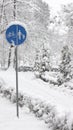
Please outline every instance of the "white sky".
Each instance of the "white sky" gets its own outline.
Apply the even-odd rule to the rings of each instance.
[[[52,6],[52,12],[55,13],[59,10],[60,10],[60,6],[64,4],[73,3],[73,0],[42,0],[46,2],[50,5],[51,8]]]

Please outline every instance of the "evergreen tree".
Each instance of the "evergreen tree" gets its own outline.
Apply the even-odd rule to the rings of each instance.
[[[34,67],[35,71],[39,71],[40,69],[40,57],[38,49],[36,52],[36,55]]]
[[[40,67],[41,65],[40,69],[41,67],[41,72],[49,71],[50,69],[50,53],[48,49],[43,48],[43,52],[41,58],[41,62]]]
[[[45,71],[49,71],[51,69],[50,64],[50,51],[47,49],[43,48],[42,53],[37,51],[35,63],[35,67],[34,65],[35,69],[35,71],[39,72],[35,74],[37,75],[35,76],[39,75],[37,76],[42,78],[42,74],[43,76],[45,73]]]
[[[71,52],[70,54],[69,49],[67,45],[65,46],[64,46],[62,51],[61,54],[62,52],[60,67],[59,65],[60,76],[58,80],[59,84],[63,84],[62,83],[67,81],[71,79],[72,75],[72,71],[71,62]]]

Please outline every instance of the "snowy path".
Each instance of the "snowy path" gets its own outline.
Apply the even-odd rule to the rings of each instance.
[[[43,121],[37,120],[33,115],[28,112],[28,110],[23,108],[24,109],[20,110],[20,116],[19,120],[16,116],[16,110],[15,105],[12,104],[4,98],[3,99],[0,95],[0,130],[49,130],[46,125],[45,125]]]
[[[62,113],[61,114],[62,116],[62,114],[67,112],[67,113],[72,115],[73,113],[73,96],[69,93],[63,92],[65,91],[60,91],[60,89],[53,89],[53,87],[50,87],[49,84],[46,84],[40,80],[38,80],[34,77],[33,73],[29,72],[23,73],[25,72],[19,72],[19,90],[35,98],[38,98],[48,103],[50,103],[50,104],[55,106],[58,112]],[[13,70],[9,71],[1,71],[0,73],[0,77],[1,81],[3,79],[5,82],[5,88],[6,86],[9,87],[14,87],[15,89],[15,71],[11,71]]]

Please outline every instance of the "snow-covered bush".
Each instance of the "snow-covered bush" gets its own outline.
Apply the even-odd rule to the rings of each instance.
[[[54,120],[53,125],[53,129],[51,130],[70,130],[67,122],[67,118],[65,117],[61,118],[60,118],[56,120]]]
[[[12,93],[11,97],[11,101],[12,103],[16,103],[16,93],[14,93],[16,92]]]
[[[18,95],[19,106],[21,106],[21,108],[24,104],[24,98],[22,94],[20,92]],[[14,92],[12,93],[11,94],[11,101],[12,103],[16,103],[16,93]]]
[[[68,119],[67,120],[66,116],[62,118],[58,118],[57,112],[56,111],[54,107],[49,104],[45,104],[47,103],[41,101],[38,99],[33,99],[32,97],[28,96],[25,94],[19,93],[18,97],[19,101],[19,106],[22,107],[24,106],[28,108],[30,112],[34,113],[35,116],[43,120],[44,120],[44,122],[48,125],[49,129],[51,126],[52,130],[73,130],[73,126],[72,124],[71,129],[69,129],[68,122],[67,123]],[[16,103],[16,95],[15,90],[11,88],[7,88],[7,89],[2,85],[0,88],[0,95],[1,95],[6,98],[10,100],[12,103]]]
[[[6,97],[10,99],[11,99],[11,97],[13,90],[12,88],[8,89],[3,90],[4,97]]]
[[[22,65],[24,66],[19,66],[18,70],[19,72],[23,71],[24,72],[33,71],[33,67],[26,66]]]
[[[73,90],[73,79],[71,80],[66,82],[61,85],[62,88],[64,88],[64,87],[68,89]]]
[[[71,129],[72,130],[73,130],[73,124],[72,122]]]
[[[5,89],[2,85],[0,88],[0,94],[4,94],[3,93]]]

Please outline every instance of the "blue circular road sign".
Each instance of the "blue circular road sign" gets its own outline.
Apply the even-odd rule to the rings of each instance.
[[[14,24],[10,26],[9,26],[6,31],[6,38],[7,40],[10,44],[19,45],[23,43],[24,43],[24,42],[26,39],[26,35],[27,35],[26,31],[24,27],[18,24]]]

